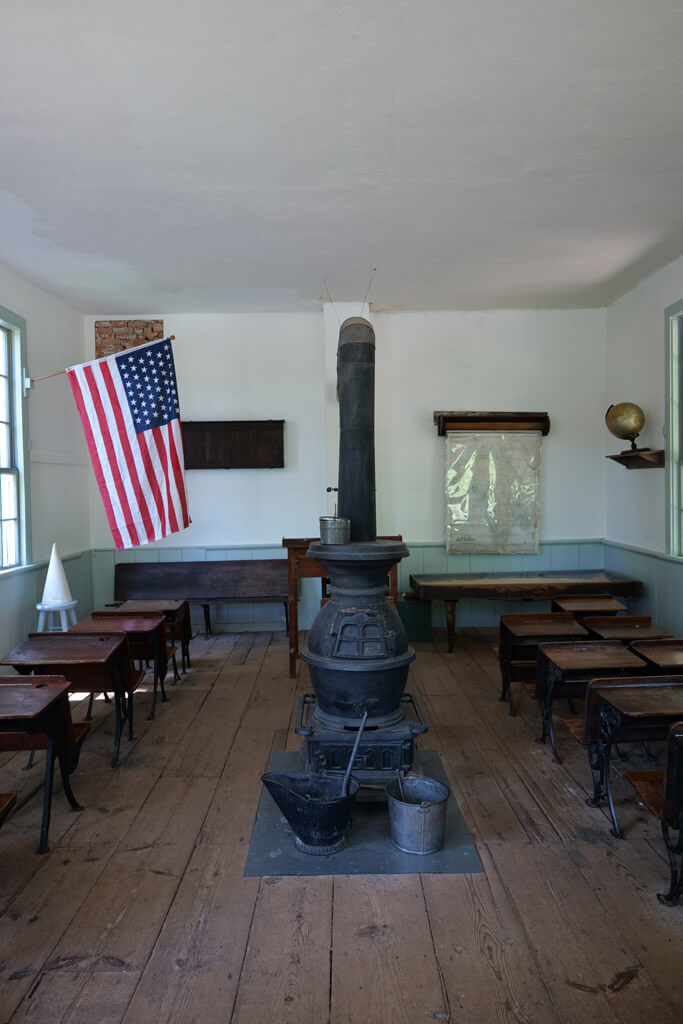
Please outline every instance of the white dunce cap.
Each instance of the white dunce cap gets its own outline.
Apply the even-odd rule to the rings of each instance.
[[[43,592],[41,603],[45,605],[61,605],[73,601],[71,593],[56,543],[54,543],[52,549]]]

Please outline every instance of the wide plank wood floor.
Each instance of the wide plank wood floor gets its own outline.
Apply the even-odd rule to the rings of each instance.
[[[665,908],[655,900],[669,878],[657,822],[639,804],[623,773],[648,764],[640,751],[615,766],[615,789],[625,841],[609,838],[607,814],[584,804],[591,787],[585,753],[557,718],[562,765],[551,764],[548,748],[534,741],[540,730],[537,706],[517,685],[519,714],[511,719],[498,699],[500,685],[493,630],[459,630],[453,656],[441,638],[418,646],[408,688],[419,697],[430,728],[421,744],[440,752],[484,866],[483,874],[445,876],[416,873],[402,876],[242,877],[269,752],[299,747],[293,727],[297,696],[310,688],[304,665],[297,680],[289,680],[286,635],[257,633],[199,638],[192,643],[193,668],[148,723],[149,691],[136,699],[136,741],[124,744],[119,769],[111,770],[112,709],[101,700],[72,783],[84,812],[71,813],[56,782],[49,855],[37,856],[43,763],[24,772],[25,754],[6,756],[0,762],[0,791],[18,792],[18,807],[0,831],[0,1021],[150,1024],[378,1024],[536,1022],[671,1024],[683,1020],[683,907]]]

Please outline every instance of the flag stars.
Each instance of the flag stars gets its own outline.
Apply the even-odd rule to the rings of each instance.
[[[144,348],[116,358],[116,364],[119,368],[120,378],[128,403],[133,424],[138,432],[170,423],[180,415],[171,345],[167,343],[153,343]]]

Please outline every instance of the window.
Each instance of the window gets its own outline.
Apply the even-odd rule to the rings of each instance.
[[[23,369],[25,362],[25,323],[23,319],[0,307],[0,569],[11,568],[28,562],[28,501],[26,481],[28,434],[26,400],[23,395]]]

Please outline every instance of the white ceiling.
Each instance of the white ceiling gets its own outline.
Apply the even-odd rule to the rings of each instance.
[[[604,305],[683,250],[683,0],[243,0],[3,0],[0,69],[0,260],[85,312],[104,314],[318,309],[329,293],[335,302],[362,298],[376,266],[369,298],[375,309],[465,309]]]

